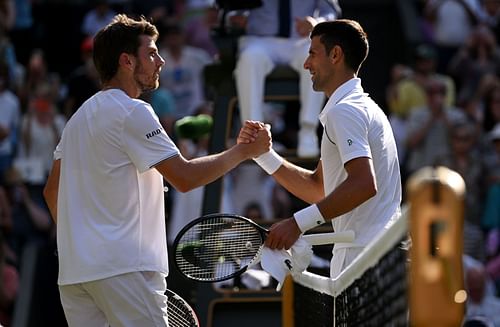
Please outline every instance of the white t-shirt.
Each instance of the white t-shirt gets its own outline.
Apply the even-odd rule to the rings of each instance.
[[[344,165],[350,160],[361,157],[371,158],[373,163],[377,187],[377,194],[361,205],[353,210],[332,220],[332,224],[335,231],[355,230],[356,236],[354,247],[365,246],[382,230],[387,227],[391,221],[400,216],[400,205],[402,197],[400,171],[396,146],[392,130],[386,115],[370,97],[363,92],[360,79],[354,78],[341,85],[329,99],[324,109],[320,115],[320,120],[324,128],[321,147],[321,156],[323,172],[325,194],[329,194],[333,191],[346,179],[347,175]],[[334,249],[353,246],[348,244],[337,244]]]
[[[131,98],[118,88],[99,92],[85,102],[68,122],[54,154],[55,159],[61,159],[61,169],[59,189],[57,235],[60,268],[58,284],[63,285],[96,280],[133,271],[156,271],[168,275],[168,268],[163,188],[163,176],[153,166],[161,161],[178,155],[179,151],[163,129],[151,106],[141,100]]]

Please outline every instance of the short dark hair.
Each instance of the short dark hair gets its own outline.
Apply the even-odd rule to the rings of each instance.
[[[94,38],[93,53],[93,60],[102,82],[106,82],[114,77],[118,70],[119,56],[123,53],[137,55],[138,48],[140,47],[140,36],[145,35],[152,36],[156,42],[159,35],[156,27],[142,16],[138,19],[134,19],[124,14],[117,14],[112,21],[112,22],[98,32]]]
[[[323,22],[316,25],[313,29],[310,36],[311,40],[314,36],[319,36],[321,42],[324,46],[328,55],[335,45],[338,45],[343,51],[345,55],[345,64],[356,72],[358,72],[361,65],[367,57],[369,49],[369,45],[367,35],[359,23],[353,20],[345,19],[340,19],[332,21]]]

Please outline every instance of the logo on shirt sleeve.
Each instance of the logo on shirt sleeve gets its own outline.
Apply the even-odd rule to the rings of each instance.
[[[149,139],[152,137],[161,133],[161,129],[159,129],[161,128],[157,129],[146,134],[146,138]]]
[[[347,139],[347,143],[349,147],[350,146],[353,144],[353,140],[351,139]]]

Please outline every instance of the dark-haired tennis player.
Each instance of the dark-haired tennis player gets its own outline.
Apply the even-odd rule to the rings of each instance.
[[[164,213],[163,178],[180,191],[187,191],[215,180],[243,161],[268,151],[271,145],[269,132],[265,129],[254,134],[255,141],[248,144],[238,144],[222,153],[186,161],[163,129],[150,105],[137,98],[144,92],[158,88],[159,73],[164,63],[155,44],[159,33],[154,25],[142,18],[137,20],[118,14],[112,22],[98,33],[94,40],[94,61],[102,83],[102,89],[84,103],[68,122],[54,154],[54,163],[44,191],[44,196],[57,226],[57,237],[59,260],[59,287],[62,304],[69,326],[127,326],[132,327],[167,326],[166,287],[165,277],[168,273],[165,219]]]
[[[266,241],[267,247],[280,249],[290,248],[301,234],[310,229],[331,220],[335,231],[355,230],[356,238],[354,244],[338,244],[334,248],[331,266],[331,278],[336,277],[362,250],[376,235],[400,215],[401,189],[400,170],[393,133],[386,116],[376,103],[364,92],[358,74],[361,65],[367,57],[369,45],[366,33],[356,21],[342,19],[334,21],[319,23],[312,29],[309,55],[304,64],[304,68],[310,71],[314,90],[324,92],[329,99],[319,117],[323,130],[320,161],[314,171],[303,169],[285,160],[272,150],[254,160],[290,192],[311,205],[295,213],[292,217],[274,224]],[[263,126],[257,122],[247,122],[239,136],[239,142],[247,142],[247,134]]]

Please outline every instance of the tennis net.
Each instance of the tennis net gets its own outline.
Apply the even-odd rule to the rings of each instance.
[[[403,210],[402,216],[391,227],[380,234],[337,278],[333,279],[306,271],[299,275],[294,276],[294,301],[293,305],[294,319],[294,327],[307,327],[312,326],[323,327],[371,326],[375,327],[386,326],[409,326],[408,307],[408,288],[407,281],[408,261],[407,210]]]

